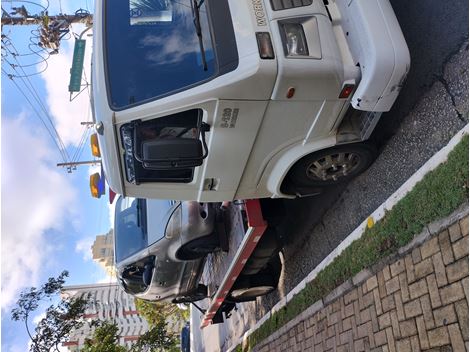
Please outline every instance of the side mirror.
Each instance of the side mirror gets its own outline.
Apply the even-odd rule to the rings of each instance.
[[[201,165],[204,157],[202,144],[199,139],[173,138],[168,138],[164,139],[160,139],[144,141],[142,144],[142,164],[145,169],[161,170],[190,168]]]

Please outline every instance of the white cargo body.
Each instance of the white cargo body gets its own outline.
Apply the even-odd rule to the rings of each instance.
[[[368,166],[372,157],[367,146],[360,143],[368,138],[382,112],[390,109],[398,95],[409,68],[409,52],[389,0],[255,0],[155,1],[153,7],[139,5],[140,1],[122,1],[119,5],[109,0],[98,0],[94,17],[94,42],[92,76],[94,111],[103,163],[108,184],[116,192],[131,197],[188,200],[211,202],[238,199],[290,197],[309,193],[309,188],[339,182],[355,175]],[[201,42],[194,21],[195,7],[199,9]]]

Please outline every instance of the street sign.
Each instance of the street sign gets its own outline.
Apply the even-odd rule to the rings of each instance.
[[[70,71],[69,92],[80,92],[81,88],[81,82],[83,67],[86,40],[82,39],[77,39],[75,42],[73,58],[72,67]]]

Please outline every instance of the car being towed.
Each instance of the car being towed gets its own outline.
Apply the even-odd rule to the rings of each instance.
[[[215,205],[208,203],[203,204],[193,201],[181,201],[149,199],[143,199],[120,196],[116,203],[114,232],[115,236],[115,263],[119,282],[125,291],[137,297],[148,300],[165,300],[175,302],[190,302],[205,298],[207,294],[207,287],[199,283],[204,264],[206,254],[217,249],[219,241],[218,236],[215,232]]]

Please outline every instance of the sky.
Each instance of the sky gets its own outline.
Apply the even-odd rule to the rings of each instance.
[[[112,281],[100,266],[92,260],[90,247],[97,235],[106,233],[110,228],[112,213],[107,194],[100,199],[92,198],[89,189],[89,175],[97,171],[98,167],[80,166],[71,173],[55,165],[63,161],[59,149],[41,119],[46,119],[48,114],[69,153],[74,155],[86,128],[79,123],[91,120],[89,96],[86,90],[70,103],[68,89],[69,75],[72,59],[74,38],[61,41],[59,54],[51,56],[47,61],[48,67],[42,74],[30,75],[44,68],[44,64],[25,67],[26,80],[15,77],[11,80],[4,73],[21,73],[18,66],[15,70],[8,63],[27,65],[37,62],[34,55],[16,56],[6,53],[2,46],[1,105],[1,310],[2,351],[23,352],[28,350],[28,338],[23,324],[10,321],[10,312],[22,290],[45,283],[49,277],[56,277],[65,269],[70,273],[65,285]],[[5,26],[2,33],[7,35],[14,49],[21,54],[29,53],[28,44],[35,26]],[[70,14],[80,7],[93,11],[93,0],[50,0],[49,14],[65,13]],[[89,74],[92,38],[87,36],[87,47],[85,53],[85,67]],[[80,160],[93,159],[87,138]],[[27,2],[17,3],[13,2],[13,6],[25,4],[30,13],[37,13],[42,9]],[[34,89],[28,90],[22,85],[23,94],[16,88],[23,82],[30,82]],[[39,311],[31,317],[32,329],[43,312]],[[79,34],[84,28],[74,24],[71,31]],[[2,7],[9,10],[10,2],[2,1]]]

